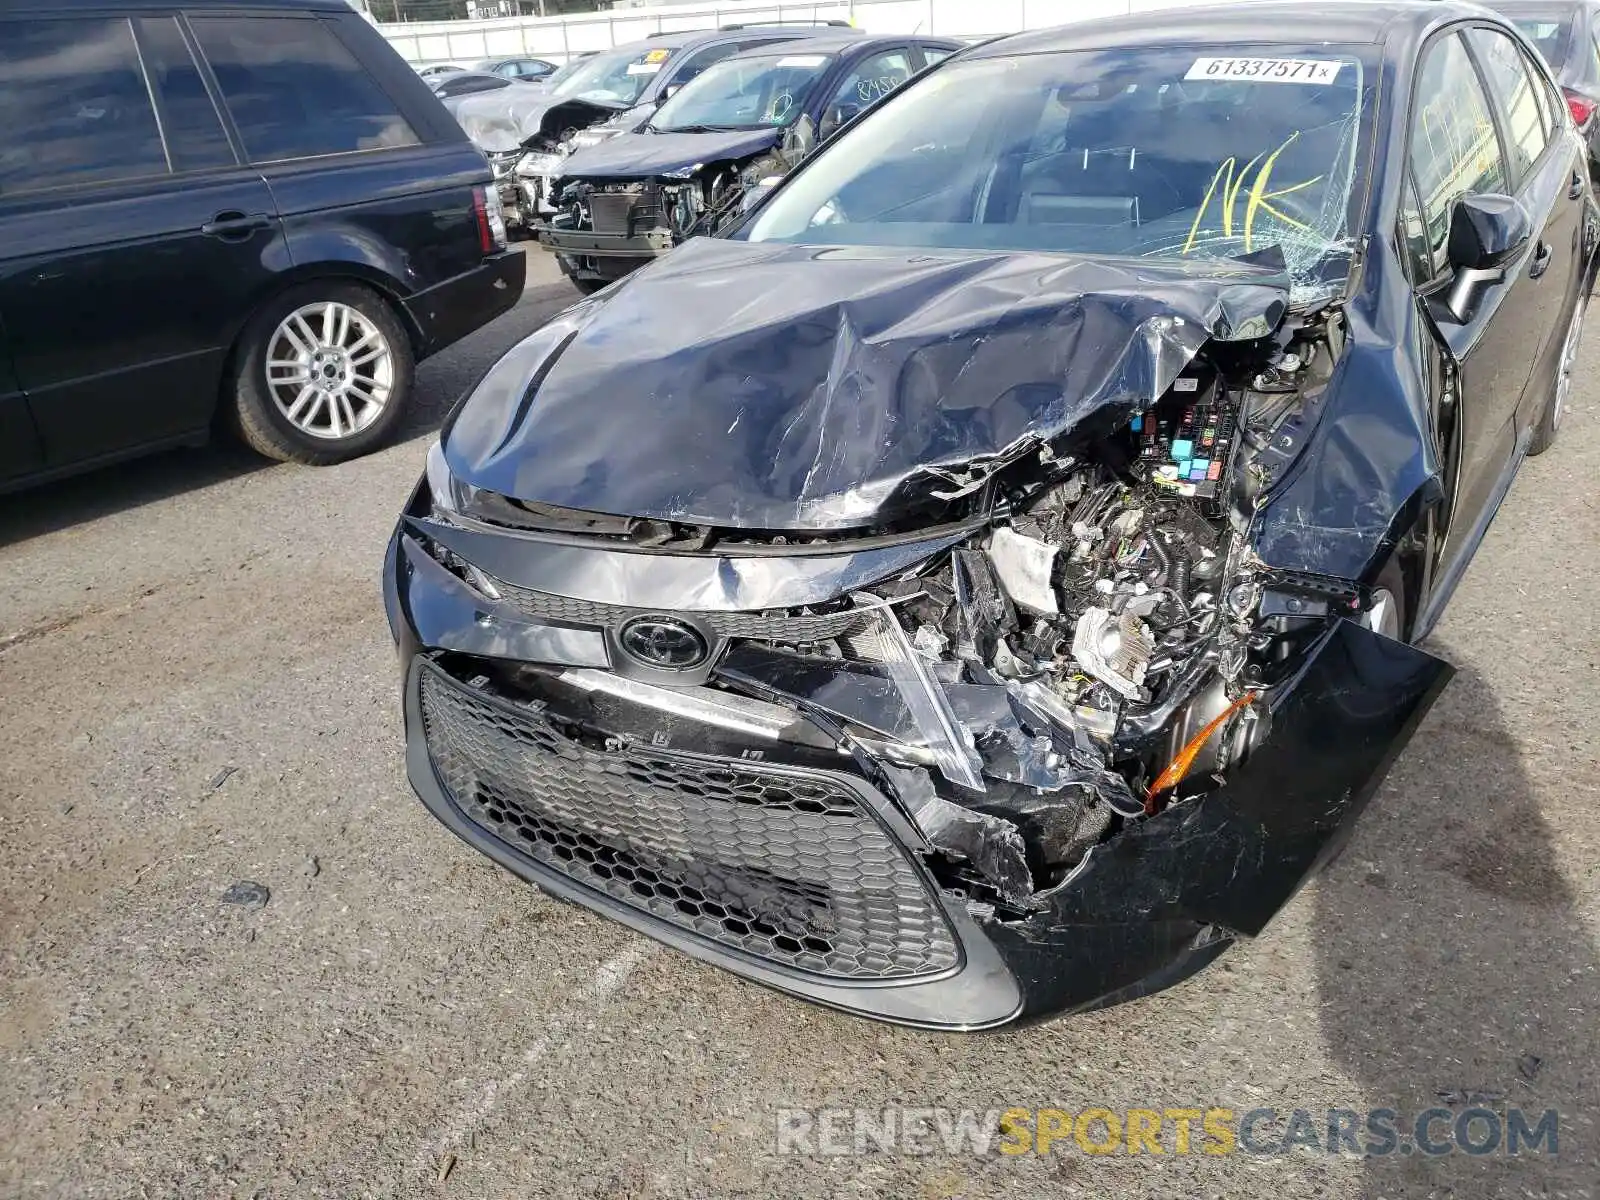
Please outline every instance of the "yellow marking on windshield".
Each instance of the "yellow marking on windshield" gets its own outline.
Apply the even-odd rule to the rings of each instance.
[[[1282,212],[1271,202],[1321,182],[1323,175],[1274,190],[1270,189],[1272,172],[1278,157],[1300,136],[1297,130],[1268,155],[1258,154],[1235,174],[1236,158],[1231,155],[1219,165],[1211,180],[1181,251],[1186,255],[1192,251],[1213,198],[1221,191],[1221,218],[1223,237],[1233,237],[1240,194],[1249,183],[1241,227],[1245,251],[1251,252],[1256,216],[1261,211],[1290,226],[1309,232],[1310,227]]]

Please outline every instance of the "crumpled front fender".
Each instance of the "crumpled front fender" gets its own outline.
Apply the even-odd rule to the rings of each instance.
[[[1136,823],[1092,851],[1070,878],[1037,898],[1043,909],[1025,921],[984,920],[979,923],[1013,971],[1024,995],[1024,1020],[1118,1002],[1172,985],[1214,959],[1238,935],[1257,935],[1306,880],[1346,842],[1358,816],[1454,670],[1441,659],[1343,620],[1315,647],[1297,677],[1278,690],[1270,734],[1219,790]]]

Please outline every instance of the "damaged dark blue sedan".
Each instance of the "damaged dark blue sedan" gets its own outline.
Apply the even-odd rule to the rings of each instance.
[[[456,834],[525,879],[755,981],[854,1013],[933,1028],[975,1029],[1124,1001],[1175,983],[1262,927],[1338,846],[1451,671],[1416,645],[1434,625],[1525,455],[1547,447],[1561,421],[1588,291],[1597,219],[1580,142],[1544,64],[1514,29],[1474,6],[1401,0],[1383,5],[1264,5],[1093,22],[991,42],[908,84],[809,158],[726,237],[695,239],[515,346],[449,420],[388,551],[385,594],[403,665],[409,778],[426,805]]]

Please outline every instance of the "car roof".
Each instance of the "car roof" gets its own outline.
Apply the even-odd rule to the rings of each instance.
[[[12,0],[0,6],[0,17],[20,15],[55,16],[80,10],[123,12],[147,9],[173,10],[175,0]],[[220,6],[230,10],[257,11],[354,12],[348,0],[228,0]],[[208,6],[192,5],[197,8]]]
[[[1155,10],[1082,22],[1002,37],[972,48],[963,58],[990,58],[1016,54],[1162,44],[1256,44],[1277,42],[1307,46],[1319,43],[1353,44],[1382,42],[1398,27],[1416,31],[1451,19],[1489,16],[1482,6],[1457,0],[1341,0],[1313,6],[1301,0],[1258,0],[1224,6]]]
[[[733,56],[738,59],[770,56],[775,53],[795,53],[834,54],[856,49],[868,50],[883,46],[913,44],[959,48],[962,44],[953,39],[924,37],[909,35],[893,35],[830,34],[800,39],[796,43],[786,43],[780,46],[770,44],[751,48]]]

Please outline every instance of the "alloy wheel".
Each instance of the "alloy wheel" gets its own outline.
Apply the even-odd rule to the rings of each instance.
[[[305,305],[286,316],[270,339],[266,359],[266,387],[280,413],[296,429],[315,438],[337,440],[350,437],[370,427],[381,415],[393,392],[395,367],[388,339],[376,323],[350,304],[330,301]]]
[[[1362,623],[1369,629],[1384,636],[1398,640],[1400,635],[1398,613],[1393,595],[1385,588],[1377,588],[1372,594],[1370,607],[1364,615]]]
[[[1581,336],[1586,307],[1586,296],[1580,295],[1576,302],[1561,353],[1551,414],[1550,427],[1553,431],[1559,427],[1570,392],[1581,340]]]

